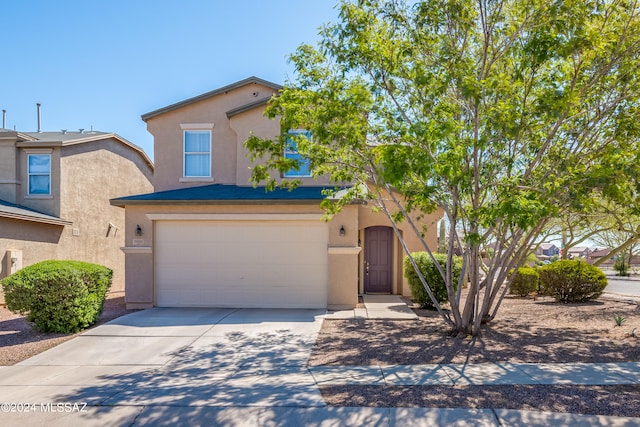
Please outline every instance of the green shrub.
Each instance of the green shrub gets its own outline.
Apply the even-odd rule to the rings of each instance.
[[[619,276],[629,276],[629,264],[624,260],[626,259],[622,256],[618,256],[615,261],[613,267],[615,271],[617,271]]]
[[[600,296],[603,292],[608,283],[605,275],[600,269],[581,260],[560,260],[542,267],[539,269],[540,281],[540,289],[541,293],[552,297],[559,302],[579,302],[591,300]]]
[[[429,255],[425,252],[416,252],[411,254],[419,267],[430,288],[438,302],[442,302],[447,301],[448,297],[445,283],[443,279]],[[408,280],[414,302],[425,308],[433,308],[434,306],[412,265],[408,257],[405,257],[404,264],[404,272],[405,276]],[[454,286],[456,290],[462,268],[462,262],[460,256],[453,256],[453,268]],[[447,258],[446,254],[433,254],[444,270]]]
[[[515,272],[515,276],[510,286],[510,293],[515,295],[526,296],[538,290],[539,274],[535,268],[527,267],[521,267]]]
[[[82,330],[95,323],[101,314],[107,291],[111,284],[112,270],[99,265],[77,261],[44,261],[24,268],[1,281],[5,295],[5,301],[9,310],[26,315],[42,332],[51,332],[70,333]]]

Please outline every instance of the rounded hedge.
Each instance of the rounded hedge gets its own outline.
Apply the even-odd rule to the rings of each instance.
[[[77,261],[44,261],[24,268],[1,281],[5,296],[5,301],[9,310],[25,315],[43,332],[73,333],[82,330],[95,323],[101,314],[107,291],[111,284],[112,270],[99,265]]]
[[[439,303],[447,301],[448,297],[445,282],[431,258],[427,252],[414,252],[412,256],[428,284],[432,292]],[[423,308],[435,308],[433,302],[427,293],[408,257],[404,258],[404,273],[408,281],[412,294],[413,301],[418,304]],[[462,268],[462,261],[460,256],[453,256],[453,266],[454,289],[457,289],[458,283]],[[434,254],[435,258],[442,267],[446,268],[447,255],[443,254]]]
[[[540,277],[540,292],[544,294],[553,297],[556,301],[565,303],[572,302],[581,302],[591,300],[600,296],[603,292],[608,283],[605,275],[600,269],[581,260],[559,260],[538,269]]]
[[[516,271],[510,286],[510,293],[524,297],[538,290],[539,274],[535,268],[527,267],[521,267]]]

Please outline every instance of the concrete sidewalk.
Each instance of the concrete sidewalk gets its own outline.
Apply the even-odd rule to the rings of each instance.
[[[362,296],[365,307],[346,310],[331,311],[327,312],[325,319],[348,319],[352,318],[371,319],[400,320],[410,320],[418,318],[416,314],[411,310],[403,299],[397,295],[374,295],[364,294]]]
[[[446,386],[515,385],[640,385],[640,362],[623,362],[619,363],[565,363],[561,364],[503,363],[410,365],[339,366],[319,366],[309,367],[316,384],[323,386],[336,385],[374,385],[399,386],[442,385]]]

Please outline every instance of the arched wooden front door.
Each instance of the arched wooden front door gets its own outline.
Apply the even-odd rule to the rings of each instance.
[[[365,293],[392,293],[393,287],[392,277],[393,271],[393,230],[389,227],[376,226],[367,228],[365,230],[364,265],[364,289]]]

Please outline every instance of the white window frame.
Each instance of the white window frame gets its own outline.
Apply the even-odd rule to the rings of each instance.
[[[182,152],[183,168],[182,181],[197,180],[205,180],[209,181],[213,179],[212,170],[212,130],[215,124],[211,123],[194,123],[190,124],[181,124],[181,128],[183,131],[183,139]],[[186,166],[186,160],[188,155],[209,155],[209,168],[208,175],[187,175]],[[186,138],[187,132],[207,132],[209,137],[208,146],[208,152],[186,152]]]
[[[283,177],[286,178],[307,178],[312,177],[311,169],[307,166],[308,172],[305,174],[300,172],[293,169],[284,172]],[[294,130],[290,130],[286,133],[289,135],[294,135],[305,134],[310,140],[311,136],[311,132],[307,130],[303,129],[296,129]],[[284,158],[288,158],[288,155],[299,155],[296,145],[296,150],[288,150],[286,145],[285,147],[284,154]],[[309,163],[311,161],[308,159],[302,159]]]
[[[26,163],[27,175],[27,195],[30,197],[50,197],[52,194],[52,154],[51,149],[47,151],[31,151],[27,152],[27,159]],[[48,173],[44,173],[40,172],[36,173],[32,173],[30,167],[30,160],[31,156],[45,156],[49,157],[49,169]],[[49,180],[48,191],[47,193],[31,193],[31,176],[48,176]]]

